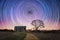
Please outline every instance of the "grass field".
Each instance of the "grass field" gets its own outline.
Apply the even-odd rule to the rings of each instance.
[[[34,34],[37,38],[38,36],[39,40],[60,40],[60,33],[47,33],[37,32],[39,33],[35,32],[37,33],[31,33]]]
[[[24,39],[26,35],[26,33],[20,32],[0,32],[0,40],[24,40]]]
[[[60,40],[60,33],[51,33],[53,32],[49,33],[37,32],[28,32],[30,33],[26,32],[0,32],[0,40]]]

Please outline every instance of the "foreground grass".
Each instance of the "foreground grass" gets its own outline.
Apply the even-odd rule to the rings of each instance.
[[[23,33],[23,32],[15,32],[15,33],[12,33],[7,36],[7,35],[4,37],[3,38],[0,38],[0,40],[24,40],[25,37],[26,35],[26,33]],[[3,36],[4,36],[4,35]]]
[[[35,32],[33,33],[37,38],[38,36],[39,40],[60,40],[60,33],[45,33],[37,32],[39,33]]]
[[[31,32],[29,33],[25,32],[27,33],[21,32],[0,32],[0,40],[60,40],[60,33],[51,33],[53,32],[49,33],[37,32]]]

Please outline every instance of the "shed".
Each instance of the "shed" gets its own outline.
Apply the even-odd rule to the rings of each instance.
[[[14,32],[26,32],[26,26],[15,26],[14,30],[16,31]]]

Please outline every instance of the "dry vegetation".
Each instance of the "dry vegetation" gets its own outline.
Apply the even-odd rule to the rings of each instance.
[[[60,32],[56,31],[58,32],[52,32],[54,31],[50,32],[30,32],[33,34],[37,37],[40,39],[38,40],[60,40]]]
[[[0,40],[24,40],[24,39],[26,35],[26,33],[18,32],[0,32]]]
[[[27,33],[23,32],[0,32],[0,40],[60,40],[60,31],[58,32],[52,32],[54,31],[50,32],[44,32],[46,31],[42,32],[40,32],[34,31],[36,32],[32,31],[34,32],[25,32]]]

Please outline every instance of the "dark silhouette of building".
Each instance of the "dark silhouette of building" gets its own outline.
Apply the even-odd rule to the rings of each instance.
[[[26,32],[26,26],[15,26],[14,30],[16,31],[14,32]]]

